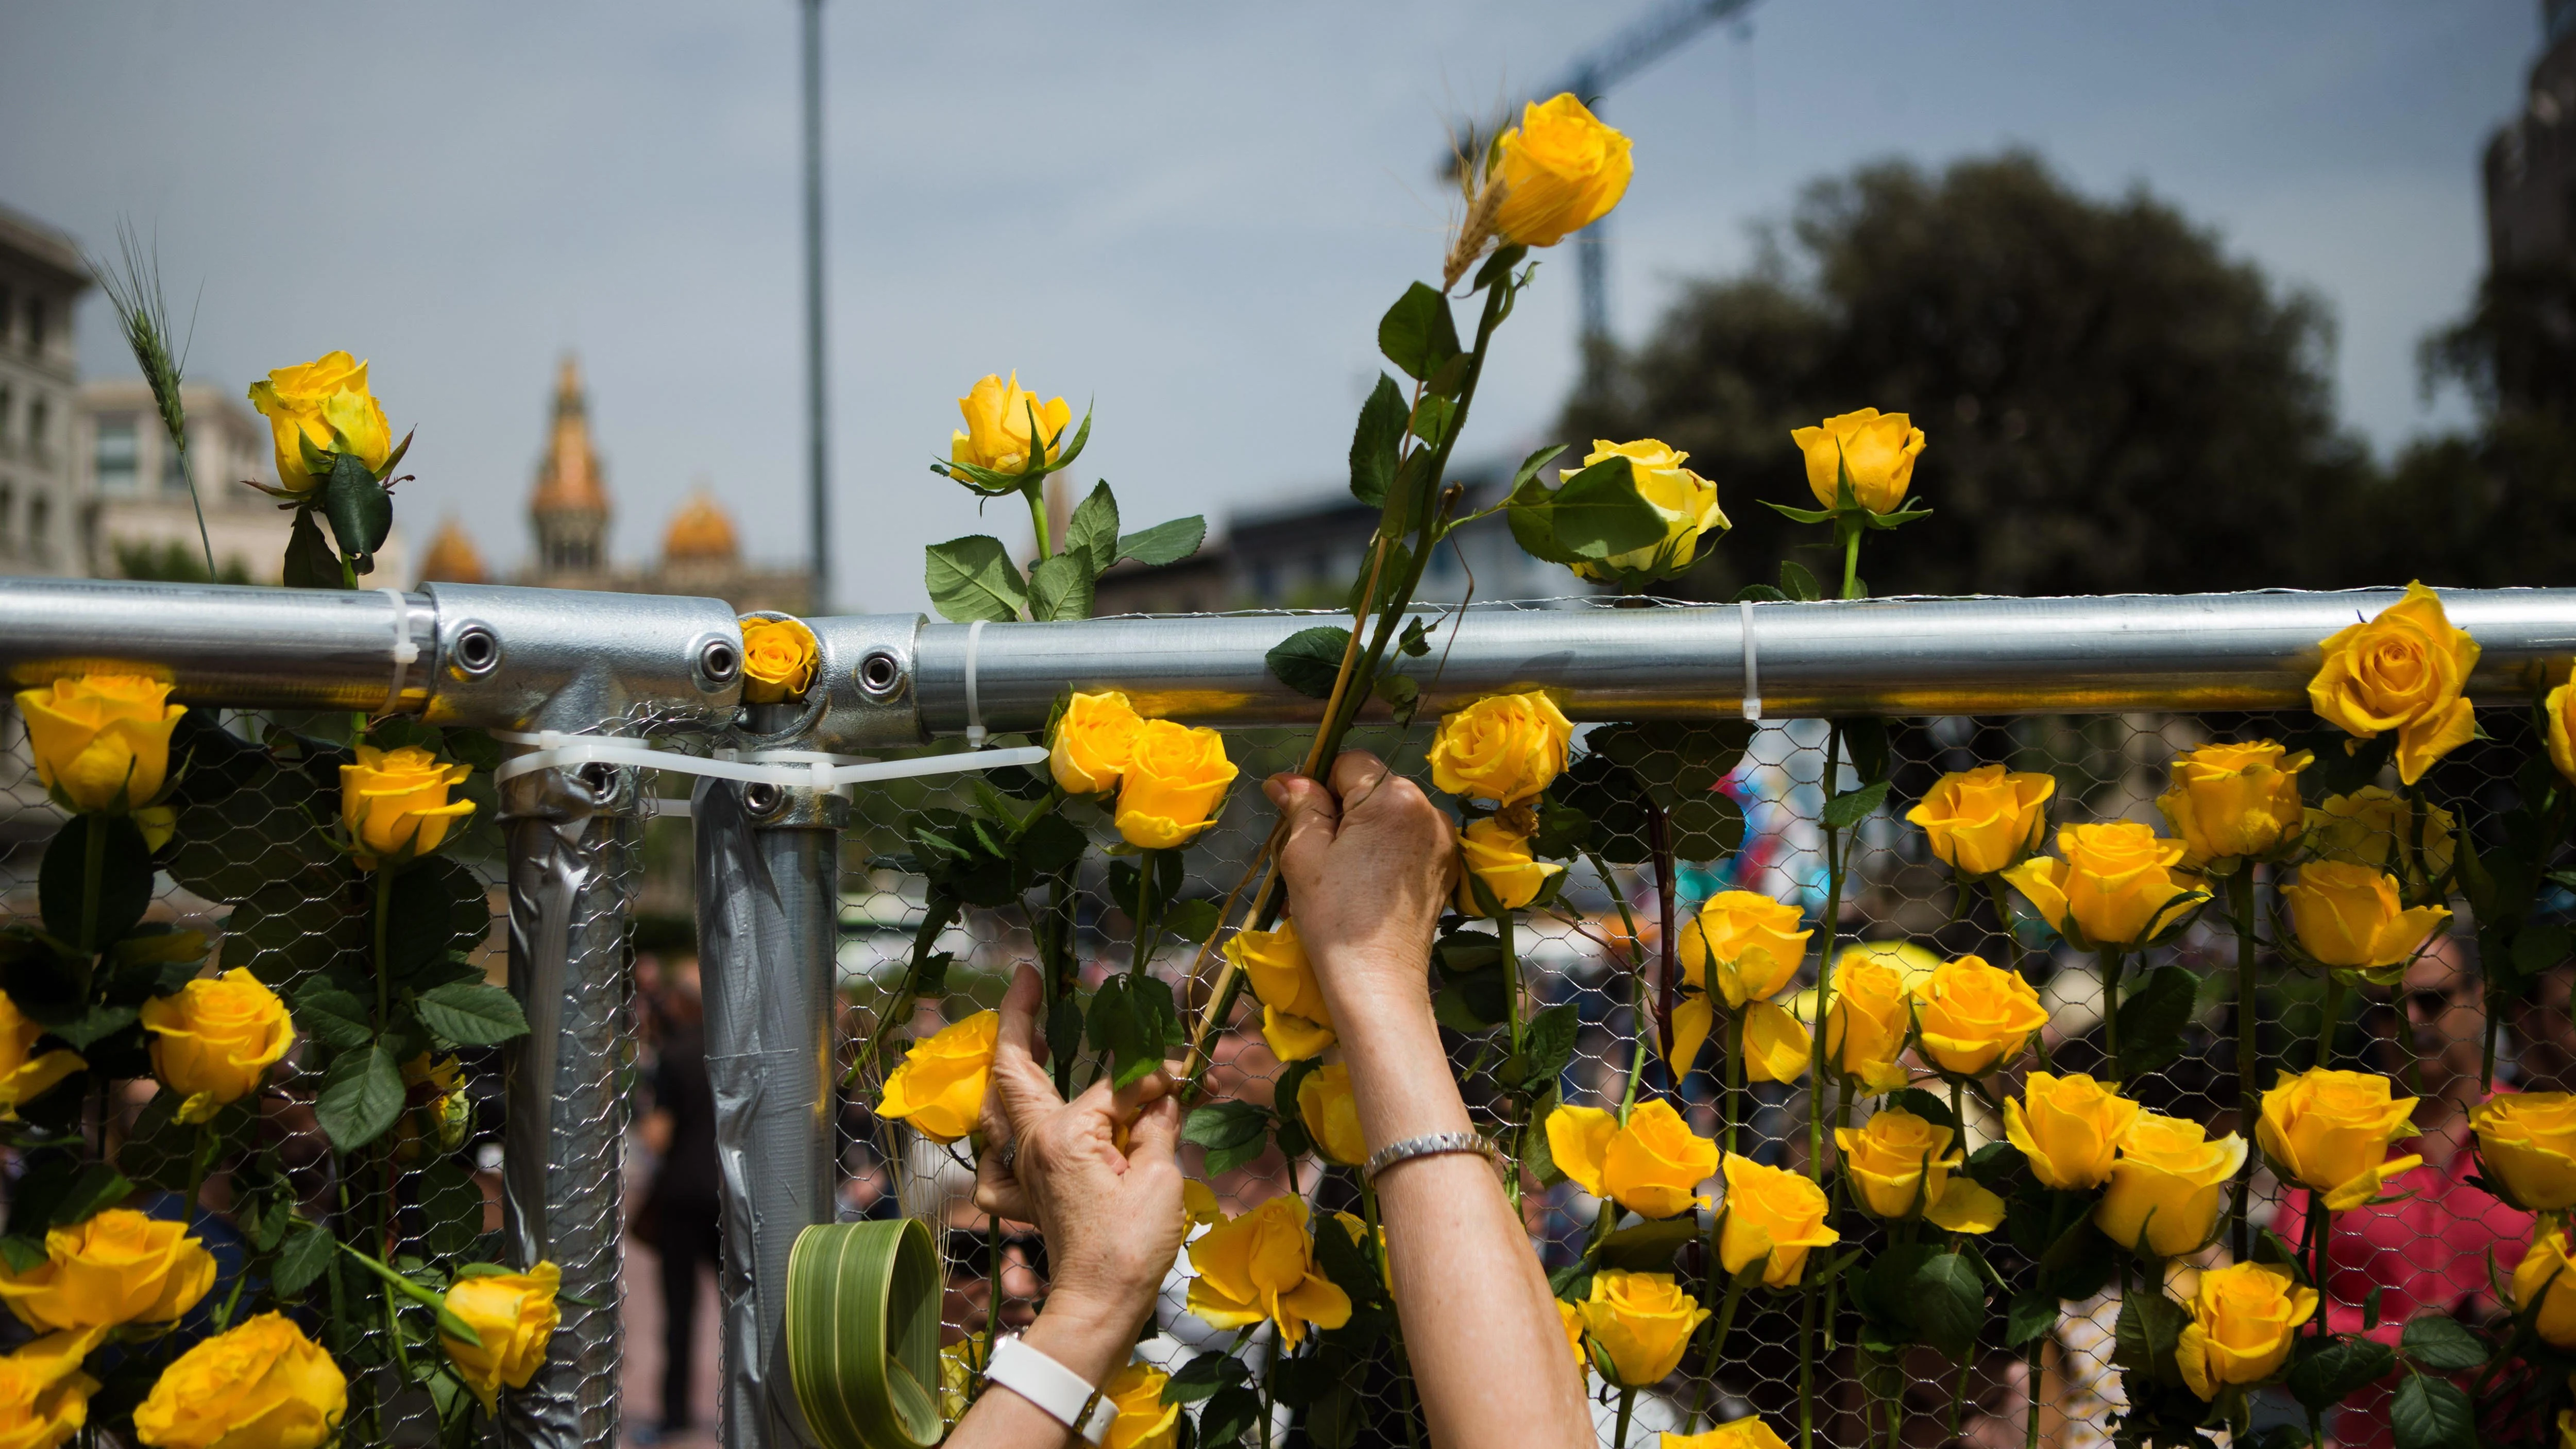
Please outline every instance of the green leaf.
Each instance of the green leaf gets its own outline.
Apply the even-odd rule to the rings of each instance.
[[[1570,565],[1582,561],[1581,557],[1559,543],[1554,524],[1555,494],[1533,476],[1520,481],[1509,498],[1505,516],[1515,540],[1525,553],[1542,561]]]
[[[2115,1325],[2114,1364],[2142,1379],[2167,1384],[2181,1382],[2174,1355],[2182,1329],[2190,1320],[2188,1312],[2160,1291],[2151,1290],[2125,1294]]]
[[[295,588],[340,589],[346,586],[340,567],[339,556],[325,537],[312,508],[298,507],[293,510],[289,541],[281,563],[281,581],[285,587]]]
[[[1956,1131],[1957,1123],[1945,1102],[1931,1092],[1909,1087],[1900,1089],[1889,1096],[1887,1104],[1942,1127]]]
[[[1223,1384],[1210,1396],[1198,1424],[1199,1443],[1209,1449],[1237,1444],[1261,1424],[1264,1412],[1263,1399],[1243,1382]]]
[[[1037,816],[1019,835],[1015,848],[1020,861],[1035,875],[1049,875],[1076,864],[1088,850],[1089,842],[1083,830],[1053,812]]]
[[[1215,932],[1220,922],[1220,912],[1217,902],[1201,899],[1193,899],[1174,903],[1165,910],[1161,924],[1164,930],[1182,939],[1195,943],[1203,942]]]
[[[99,1212],[115,1205],[136,1191],[135,1184],[108,1163],[94,1161],[82,1164],[58,1197],[53,1200],[48,1218],[49,1227],[68,1227],[85,1221]]]
[[[1337,626],[1316,626],[1296,631],[1267,652],[1264,659],[1270,673],[1288,687],[1310,698],[1329,700],[1352,637],[1348,629]]]
[[[1829,510],[1808,510],[1796,508],[1764,499],[1765,504],[1780,514],[1796,522],[1808,524],[1830,523],[1835,515]]]
[[[1057,999],[1050,1009],[1046,1030],[1046,1039],[1051,1061],[1070,1062],[1079,1054],[1084,1024],[1082,1007],[1072,994]]]
[[[1086,553],[1060,553],[1037,563],[1029,576],[1032,618],[1044,621],[1087,619],[1094,608],[1094,573]]]
[[[2005,1347],[2010,1350],[2019,1350],[2049,1334],[2059,1320],[2062,1305],[2053,1296],[2036,1290],[2024,1290],[2012,1299],[2008,1310]]]
[[[2182,1054],[2185,1046],[2183,1034],[2193,1018],[2199,979],[2183,967],[2169,966],[2151,971],[2134,986],[2120,1005],[2117,1022],[2121,1052],[2113,1070],[2123,1079],[2156,1070]]]
[[[1505,492],[1509,495],[1518,493],[1522,485],[1533,480],[1544,467],[1569,449],[1567,444],[1555,444],[1534,451],[1525,457],[1516,469]]]
[[[1067,523],[1061,552],[1082,557],[1089,574],[1096,578],[1116,561],[1120,519],[1116,502],[1108,482],[1102,481],[1074,508]]]
[[[29,1237],[13,1234],[0,1237],[0,1264],[4,1264],[13,1275],[24,1275],[45,1264],[49,1259],[48,1249],[41,1237]]]
[[[1163,1065],[1167,1046],[1176,1044],[1181,1031],[1169,984],[1157,978],[1128,972],[1110,977],[1094,995],[1086,1028],[1092,1049],[1110,1056],[1112,1084],[1123,1088]]]
[[[2473,1449],[2477,1442],[2472,1407],[2464,1391],[2445,1380],[2412,1374],[2400,1383],[2389,1409],[2396,1449]]]
[[[1834,797],[1826,803],[1821,813],[1822,823],[1829,828],[1846,830],[1854,828],[1883,805],[1889,792],[1889,782],[1881,780]]]
[[[1554,1085],[1573,1052],[1580,1029],[1579,1008],[1574,1002],[1546,1008],[1532,1019],[1525,1035],[1518,1081],[1522,1090],[1534,1094]]]
[[[136,1021],[138,1012],[132,1007],[92,1004],[76,1010],[59,1020],[40,1014],[31,1007],[27,1014],[41,1022],[49,1035],[59,1038],[74,1050],[85,1052],[97,1041],[125,1029]]]
[[[1223,1351],[1212,1350],[1199,1353],[1178,1371],[1171,1375],[1163,1390],[1162,1401],[1168,1404],[1187,1404],[1208,1399],[1223,1387],[1247,1383],[1249,1371],[1242,1361]]]
[[[1416,617],[1408,620],[1400,636],[1397,647],[1405,655],[1416,658],[1427,656],[1431,648],[1426,627],[1422,618]]]
[[[1584,559],[1597,560],[1654,546],[1664,541],[1666,521],[1637,491],[1629,458],[1616,454],[1567,478],[1555,495],[1550,523],[1559,547]]]
[[[426,1164],[418,1181],[423,1248],[434,1256],[451,1258],[472,1252],[481,1238],[483,1218],[483,1195],[471,1172],[449,1155],[440,1155]]]
[[[363,959],[369,947],[368,915],[350,909],[344,892],[312,897],[298,884],[281,883],[263,889],[237,903],[226,922],[218,963],[224,968],[244,967],[265,984],[278,989],[299,977]]]
[[[1436,449],[1443,443],[1453,425],[1458,405],[1451,399],[1434,393],[1425,395],[1412,414],[1409,430],[1429,448]]]
[[[360,575],[372,572],[374,551],[382,547],[392,524],[392,504],[388,491],[361,459],[346,453],[334,453],[332,471],[323,486],[322,507],[340,549]]]
[[[414,1003],[423,1025],[436,1035],[457,1046],[494,1046],[526,1034],[529,1028],[520,1005],[508,991],[480,982],[451,982],[419,993]]]
[[[1411,676],[1388,671],[1379,675],[1375,681],[1371,691],[1374,696],[1386,703],[1399,723],[1408,723],[1419,702],[1420,686]]]
[[[1952,1252],[1930,1258],[1913,1276],[1914,1314],[1926,1342],[1957,1362],[1971,1357],[1986,1312],[1982,1277],[1964,1255]]]
[[[1789,597],[1801,601],[1814,601],[1822,598],[1822,590],[1814,574],[1803,565],[1791,560],[1782,560],[1779,572],[1780,587]]]
[[[339,1151],[349,1152],[374,1141],[393,1125],[404,1103],[405,1091],[392,1050],[381,1040],[370,1047],[342,1054],[330,1064],[314,1107],[316,1119]]]
[[[1002,542],[990,536],[976,534],[933,545],[926,549],[925,583],[935,608],[949,621],[963,623],[979,620],[1000,622],[1016,620],[1027,603],[1027,593],[1019,571]]]
[[[451,952],[471,952],[493,928],[484,884],[463,862],[439,856],[404,869],[394,879],[390,892],[389,953],[399,976],[405,977],[446,961]]]
[[[1396,475],[1402,439],[1409,422],[1405,398],[1393,380],[1382,373],[1359,413],[1349,453],[1350,491],[1355,499],[1368,507],[1383,508]]]
[[[302,1225],[287,1235],[275,1259],[273,1287],[279,1295],[290,1297],[300,1294],[329,1268],[336,1253],[336,1241],[328,1231],[312,1225]]]
[[[48,933],[77,946],[83,939],[84,904],[88,897],[87,850],[93,832],[103,840],[92,933],[88,939],[93,947],[103,947],[121,938],[139,922],[150,903],[155,876],[151,853],[134,821],[129,816],[82,814],[66,820],[49,843],[39,865],[38,893],[40,914]]]
[[[2385,1376],[2396,1367],[2396,1356],[2388,1346],[2362,1336],[2324,1339],[2303,1338],[2287,1381],[2290,1392],[2304,1407],[2322,1413],[2355,1392]]]
[[[1204,539],[1206,528],[1203,516],[1192,515],[1155,525],[1139,532],[1122,536],[1118,545],[1118,559],[1131,559],[1148,566],[1161,566],[1176,562],[1195,553]]]
[[[2455,1372],[2483,1366],[2492,1355],[2489,1346],[2477,1333],[2448,1316],[2429,1314],[2409,1320],[2402,1331],[2401,1344],[2407,1357],[2422,1368],[2438,1372]]]
[[[1635,1272],[1672,1272],[1675,1256],[1683,1246],[1698,1239],[1702,1232],[1694,1215],[1685,1212],[1677,1217],[1646,1221],[1616,1230],[1603,1241],[1595,1266]]]
[[[1382,316],[1377,336],[1382,353],[1409,377],[1422,382],[1462,351],[1447,299],[1429,286],[1418,281],[1411,284],[1401,298]]]

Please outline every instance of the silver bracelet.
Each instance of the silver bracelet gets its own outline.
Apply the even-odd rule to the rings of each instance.
[[[1436,1133],[1407,1138],[1391,1143],[1370,1155],[1362,1169],[1363,1180],[1372,1181],[1386,1169],[1398,1163],[1418,1157],[1464,1153],[1476,1153],[1499,1167],[1499,1153],[1494,1144],[1473,1131]]]

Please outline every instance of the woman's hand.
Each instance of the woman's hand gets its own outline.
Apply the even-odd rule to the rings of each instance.
[[[1452,824],[1413,781],[1393,774],[1372,754],[1355,751],[1341,754],[1332,765],[1330,788],[1310,778],[1282,772],[1265,782],[1265,793],[1287,821],[1288,834],[1280,856],[1296,926],[1337,1022],[1362,1022],[1383,1005],[1426,1000],[1430,942],[1440,915],[1454,893],[1459,866]]]

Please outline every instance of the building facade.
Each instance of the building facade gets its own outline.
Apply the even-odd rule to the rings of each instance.
[[[75,445],[76,357],[73,336],[73,304],[92,282],[77,245],[69,236],[24,215],[0,206],[0,574],[82,576],[91,573],[96,546],[95,519],[82,489]]]
[[[2501,271],[2576,258],[2576,0],[2542,0],[2543,49],[2530,72],[2521,111],[2492,135],[2482,160],[2491,268]]]

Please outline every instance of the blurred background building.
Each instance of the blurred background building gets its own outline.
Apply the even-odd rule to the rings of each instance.
[[[0,573],[80,576],[93,571],[94,521],[79,486],[72,440],[77,356],[72,338],[73,302],[92,284],[76,241],[48,224],[0,206]]]

